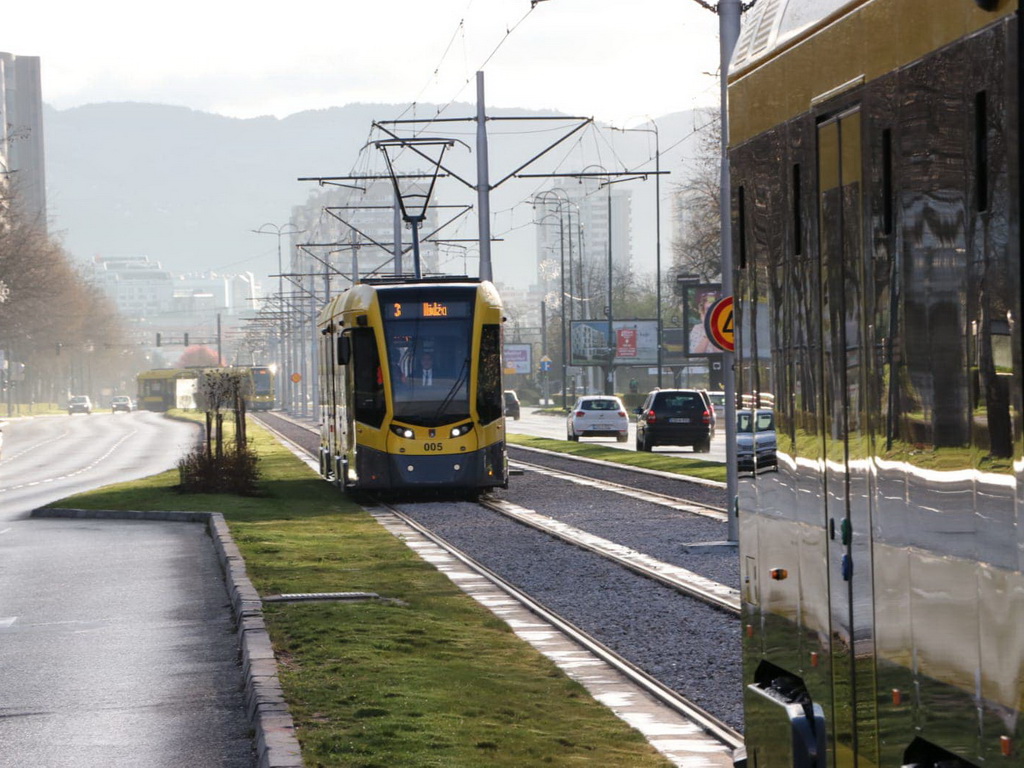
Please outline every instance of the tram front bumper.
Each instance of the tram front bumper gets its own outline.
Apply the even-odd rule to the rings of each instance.
[[[369,489],[436,488],[482,488],[507,486],[507,471],[503,444],[499,443],[474,452],[454,454],[428,455],[389,454],[364,447],[357,455],[358,487]]]

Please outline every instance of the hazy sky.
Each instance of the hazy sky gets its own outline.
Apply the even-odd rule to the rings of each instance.
[[[386,103],[474,101],[474,71],[485,69],[488,106],[556,109],[621,125],[638,124],[645,118],[717,102],[716,81],[705,74],[718,68],[718,18],[693,0],[543,0],[531,11],[530,0],[336,0],[332,2],[297,0],[285,3],[180,0],[157,4],[125,0],[66,1],[39,0],[5,5],[0,51],[43,57],[43,100],[59,109],[104,101],[142,101],[180,105],[235,117],[287,114],[357,102]]]

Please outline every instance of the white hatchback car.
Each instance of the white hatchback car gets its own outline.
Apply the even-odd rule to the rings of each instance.
[[[628,438],[629,417],[621,400],[614,396],[583,396],[576,401],[567,417],[567,440],[578,441],[580,437],[613,436],[620,442],[626,442]]]

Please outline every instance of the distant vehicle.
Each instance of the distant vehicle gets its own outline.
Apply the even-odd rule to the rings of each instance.
[[[636,447],[637,451],[651,451],[653,447],[660,445],[693,446],[694,452],[709,453],[713,430],[714,409],[703,390],[687,389],[664,389],[650,392],[642,406],[637,409]]]
[[[138,395],[136,402],[138,409],[161,412],[177,407],[185,409],[194,408],[194,393],[197,379],[204,368],[173,368],[156,369],[142,372],[137,375]]]
[[[708,391],[707,394],[715,412],[716,418],[720,419],[725,417],[726,397],[726,393],[722,391]]]
[[[521,411],[520,402],[516,392],[512,390],[505,390],[503,393],[505,413],[506,418],[511,418],[514,420],[520,420]]]
[[[68,414],[80,413],[91,414],[92,410],[92,406],[90,398],[87,396],[74,396],[69,400],[68,407]]]
[[[714,439],[716,433],[718,416],[716,409],[708,391],[702,389],[698,391],[702,397],[710,417],[710,438]]]
[[[581,437],[614,436],[618,442],[627,442],[629,419],[624,405],[618,397],[610,396],[584,396],[577,400],[567,417],[567,440],[578,441]]]
[[[737,412],[737,466],[739,471],[756,472],[765,468],[777,468],[777,441],[773,411],[766,409],[755,410],[741,410]]]
[[[275,403],[275,370],[272,366],[263,365],[259,366],[251,366],[252,388],[251,394],[246,399],[246,404],[249,410],[254,411],[271,410]]]
[[[113,414],[119,411],[130,412],[135,411],[135,406],[131,398],[127,396],[113,396],[111,403],[111,409]]]

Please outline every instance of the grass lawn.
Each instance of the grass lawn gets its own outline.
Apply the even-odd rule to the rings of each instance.
[[[692,459],[669,455],[630,451],[594,444],[528,436],[516,434],[507,434],[508,444],[537,448],[636,467],[656,470],[721,482],[726,482],[726,469],[724,464],[700,459]]]
[[[368,591],[393,599],[388,602],[268,604],[264,612],[280,666],[280,677],[296,724],[306,766],[392,767],[399,766],[669,766],[647,742],[487,611],[376,523],[368,514],[322,480],[255,424],[248,433],[261,457],[260,496],[250,497],[178,494],[176,471],[67,498],[53,505],[72,508],[222,511],[245,558],[249,576],[260,593]]]

